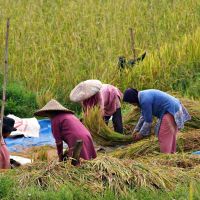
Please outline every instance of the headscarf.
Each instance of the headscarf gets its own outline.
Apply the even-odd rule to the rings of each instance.
[[[138,90],[131,88],[129,88],[125,90],[123,97],[123,101],[131,104],[134,103],[140,104],[139,103],[138,94]]]

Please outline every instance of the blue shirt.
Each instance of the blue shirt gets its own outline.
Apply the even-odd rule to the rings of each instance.
[[[159,90],[154,89],[150,89],[148,90],[144,90],[139,92],[138,97],[141,110],[141,116],[139,121],[135,128],[135,131],[139,131],[141,134],[145,136],[150,134],[150,130],[151,124],[153,120],[153,116],[157,117],[159,120],[157,125],[156,126],[156,133],[158,133],[161,121],[164,114],[169,113],[174,116],[175,120],[176,123],[179,129],[183,128],[184,124],[184,122],[190,119],[190,117],[187,111],[178,99],[166,93]]]

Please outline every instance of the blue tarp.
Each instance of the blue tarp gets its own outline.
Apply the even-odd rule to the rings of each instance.
[[[194,151],[196,152],[192,152],[192,154],[199,155],[200,155],[200,151]]]
[[[55,146],[55,141],[52,134],[51,127],[51,123],[49,119],[45,119],[43,120],[38,120],[40,127],[40,136],[39,138],[35,138],[31,137],[27,138],[22,136],[20,136],[13,138],[6,138],[5,141],[8,148],[10,152],[20,152],[24,150],[26,148],[36,146],[41,146],[46,145]]]

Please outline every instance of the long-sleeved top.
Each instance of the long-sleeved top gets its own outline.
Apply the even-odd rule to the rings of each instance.
[[[139,131],[143,136],[146,136],[150,134],[150,130],[153,119],[153,115],[159,119],[157,124],[155,128],[155,133],[158,134],[159,129],[162,118],[164,114],[169,113],[174,116],[175,121],[178,128],[178,129],[182,129],[184,127],[184,123],[190,119],[191,119],[190,115],[189,114],[185,108],[178,99],[166,93],[159,90],[151,89],[147,90],[144,90],[139,92],[138,96],[139,100],[139,104],[141,109],[141,116],[135,128],[135,131]]]
[[[117,109],[121,107],[121,105],[120,101],[123,95],[119,89],[112,85],[108,84],[103,84],[103,85],[100,91],[95,95],[84,101],[83,102],[83,106],[85,111],[86,111],[92,107],[98,105],[102,110],[103,115],[106,116],[111,116],[115,113]]]
[[[60,113],[51,119],[52,130],[55,140],[57,147],[57,151],[59,158],[63,153],[63,141],[68,144],[69,149],[68,156],[72,156],[74,146],[77,140],[81,140],[83,141],[83,145],[81,150],[80,157],[86,160],[90,160],[91,159],[96,158],[96,152],[94,147],[92,138],[90,133],[86,128],[74,114],[68,113]]]

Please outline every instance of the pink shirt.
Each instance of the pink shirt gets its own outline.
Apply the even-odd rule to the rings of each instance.
[[[108,84],[103,84],[102,88],[101,88],[100,92],[99,92],[90,98],[84,101],[83,102],[83,106],[85,111],[96,105],[99,105],[103,112],[103,115],[106,116],[110,116],[114,114],[119,107],[120,109],[121,105],[120,100],[122,99],[122,95],[123,95],[120,90],[112,85]]]
[[[104,116],[110,116],[114,114],[119,107],[120,109],[121,105],[120,100],[122,99],[122,95],[123,95],[119,89],[109,84],[103,84],[103,86],[101,90],[100,91],[102,96],[103,102],[104,112]]]
[[[77,140],[82,140],[83,142],[82,151],[81,149],[80,157],[86,160],[90,160],[91,159],[96,158],[96,152],[94,147],[92,138],[90,133],[86,128],[74,114],[68,113],[61,113],[57,115],[51,120],[51,122],[53,135],[57,144],[62,143],[63,141],[67,144],[69,148],[69,152],[68,156],[72,156],[73,150],[73,148]],[[61,155],[63,151],[63,145],[58,145],[57,148],[58,155]]]
[[[6,145],[3,139],[3,137],[0,142],[1,143],[0,146],[0,169],[9,169],[10,167],[10,155]]]

